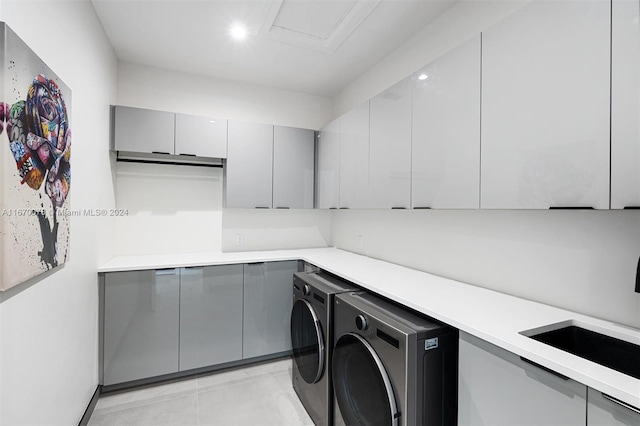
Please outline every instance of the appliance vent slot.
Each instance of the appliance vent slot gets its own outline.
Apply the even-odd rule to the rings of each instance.
[[[376,329],[376,333],[379,338],[393,346],[398,349],[399,349],[400,343],[399,341],[383,331],[379,329]]]
[[[321,296],[317,295],[319,294],[314,293],[313,297],[318,301],[324,305],[325,303],[325,299]]]

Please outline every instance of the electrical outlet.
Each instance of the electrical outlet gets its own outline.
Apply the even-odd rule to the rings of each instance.
[[[358,235],[357,238],[357,248],[360,250],[362,250],[364,246],[364,236],[360,235]]]
[[[244,235],[242,234],[236,234],[236,244],[237,246],[241,246],[244,245]]]

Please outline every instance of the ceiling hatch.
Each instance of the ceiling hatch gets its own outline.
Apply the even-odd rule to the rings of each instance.
[[[331,54],[341,45],[380,2],[380,0],[334,0],[312,1],[290,0],[273,0],[268,9],[263,23],[258,30],[258,35],[268,38],[300,47]]]

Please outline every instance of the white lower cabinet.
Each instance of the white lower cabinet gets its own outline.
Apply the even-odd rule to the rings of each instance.
[[[459,383],[458,422],[459,426],[476,425],[495,426],[499,425],[538,426],[544,425],[583,426],[587,423],[586,415],[587,387],[570,379],[563,378],[522,360],[516,355],[461,331],[459,351]]]
[[[290,317],[292,306],[292,289],[293,273],[298,271],[298,261],[277,262],[244,264],[244,293],[243,326],[243,359],[252,358],[291,350],[290,325]]]
[[[594,389],[588,388],[588,395],[587,426],[636,426],[640,425],[640,407],[632,407],[619,402],[613,398]]]

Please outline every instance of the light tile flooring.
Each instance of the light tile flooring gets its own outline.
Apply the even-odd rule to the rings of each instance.
[[[100,397],[89,422],[89,426],[124,425],[240,425],[254,426],[273,425],[283,426],[314,425],[300,402],[291,385],[291,359],[283,359],[275,361],[217,373],[212,373],[170,383]]]

